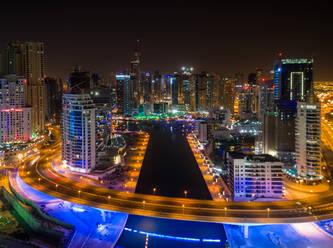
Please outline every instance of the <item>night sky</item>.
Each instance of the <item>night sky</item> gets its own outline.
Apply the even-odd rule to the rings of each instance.
[[[137,39],[143,40],[143,70],[148,71],[159,70],[163,73],[174,72],[184,65],[192,66],[198,71],[219,72],[231,77],[235,72],[249,73],[259,66],[267,73],[271,68],[278,52],[282,51],[286,57],[313,57],[315,61],[315,80],[333,81],[333,23],[329,6],[309,4],[305,1],[277,1],[273,4],[250,1],[246,4],[237,2],[225,4],[221,1],[201,1],[201,5],[193,1],[137,1],[133,3],[126,1],[102,3],[91,1],[87,4],[76,0],[70,4],[59,1],[46,1],[37,4],[29,1],[19,4],[2,3],[0,19],[0,44],[2,48],[11,40],[45,41],[48,61],[48,72],[50,76],[66,78],[74,65],[78,64],[90,71],[106,76],[111,72],[119,72],[129,67],[129,61]]]

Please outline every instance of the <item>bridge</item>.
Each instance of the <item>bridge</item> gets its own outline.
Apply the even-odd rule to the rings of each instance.
[[[58,198],[69,201],[98,208],[137,215],[184,220],[224,223],[275,224],[280,223],[293,223],[310,222],[324,220],[333,219],[333,192],[302,199],[285,201],[263,202],[224,202],[208,200],[201,200],[185,198],[175,198],[124,192],[114,190],[90,185],[80,182],[75,181],[55,171],[52,167],[51,163],[52,159],[60,153],[61,147],[60,138],[53,145],[41,151],[39,158],[35,158],[36,162],[32,165],[25,164],[19,168],[18,174],[25,183],[38,190]]]

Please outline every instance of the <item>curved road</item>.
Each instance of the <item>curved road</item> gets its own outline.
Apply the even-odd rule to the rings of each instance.
[[[288,223],[307,222],[330,219],[333,219],[333,193],[327,194],[320,197],[317,196],[296,201],[262,202],[220,202],[209,200],[200,200],[184,198],[175,198],[122,192],[104,188],[97,187],[74,181],[54,171],[51,165],[51,160],[60,153],[60,141],[58,138],[55,144],[46,149],[42,150],[38,161],[31,168],[28,164],[19,168],[19,176],[28,184],[36,189],[48,194],[65,200],[99,208],[139,215],[146,216],[176,219],[225,223]]]

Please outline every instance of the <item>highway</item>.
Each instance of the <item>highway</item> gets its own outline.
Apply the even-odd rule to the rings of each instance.
[[[51,165],[51,160],[60,154],[61,149],[60,138],[60,130],[54,129],[57,139],[54,144],[46,149],[41,150],[40,157],[34,165],[26,165],[19,168],[19,176],[29,185],[38,190],[58,198],[81,204],[104,209],[138,215],[173,219],[227,223],[290,223],[307,222],[331,219],[333,218],[333,193],[302,199],[301,200],[268,202],[220,202],[209,200],[201,200],[185,198],[177,198],[122,192],[100,187],[96,187],[72,180],[54,171]]]

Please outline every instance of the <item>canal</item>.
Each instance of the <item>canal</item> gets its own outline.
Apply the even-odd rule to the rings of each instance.
[[[150,132],[150,138],[136,188],[136,193],[149,194],[153,194],[172,197],[184,197],[200,199],[211,199],[209,191],[194,157],[186,138],[186,133],[193,130],[193,123],[177,121],[169,122],[162,121],[154,123],[144,129]],[[124,231],[120,238],[116,247],[145,247],[147,243],[149,247],[224,247],[224,243],[226,239],[225,231],[222,224],[172,220],[129,215]]]

